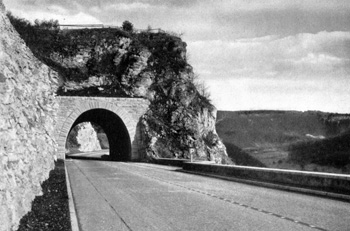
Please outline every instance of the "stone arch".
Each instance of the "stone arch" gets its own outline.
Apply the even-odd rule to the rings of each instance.
[[[73,107],[60,108],[62,110],[68,110],[61,112],[61,123],[57,124],[56,128],[58,129],[58,137],[57,141],[58,145],[58,156],[61,158],[65,158],[65,146],[68,135],[71,129],[76,125],[82,122],[90,121],[100,125],[106,133],[110,144],[110,154],[113,160],[127,160],[136,159],[133,156],[132,140],[136,134],[136,125],[132,115],[122,108],[112,103],[108,102],[93,100],[89,100],[89,98],[85,98],[74,103]]]

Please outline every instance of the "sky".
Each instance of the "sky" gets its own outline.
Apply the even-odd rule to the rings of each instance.
[[[188,59],[198,77],[198,81],[203,82],[210,94],[213,104],[220,110],[297,110],[301,111],[318,110],[327,112],[350,113],[350,0],[344,0],[102,0],[3,0],[7,9],[15,15],[32,21],[36,19],[58,19],[60,24],[103,24],[120,26],[124,20],[128,20],[133,23],[135,28],[145,29],[149,26],[181,34],[183,39],[187,44]]]

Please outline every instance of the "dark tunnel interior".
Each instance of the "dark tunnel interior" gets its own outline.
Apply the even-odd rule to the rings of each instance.
[[[91,122],[97,124],[102,127],[105,132],[107,136],[110,148],[110,159],[117,161],[126,161],[130,160],[131,156],[131,143],[129,134],[127,129],[124,123],[120,117],[114,113],[110,111],[103,109],[93,109],[83,113],[78,117],[74,123],[71,128],[72,129],[80,123],[85,122]]]

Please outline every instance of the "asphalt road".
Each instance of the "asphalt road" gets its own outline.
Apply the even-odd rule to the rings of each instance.
[[[179,168],[141,163],[132,163],[86,160],[65,160],[70,180],[80,229],[84,231],[133,230],[158,230],[162,231],[171,230],[240,230],[278,231],[291,230],[350,230],[350,203],[295,193],[271,189],[178,172]]]

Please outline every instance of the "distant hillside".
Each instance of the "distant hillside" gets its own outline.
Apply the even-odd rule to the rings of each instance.
[[[246,166],[265,167],[266,167],[264,164],[255,158],[249,155],[249,154],[233,144],[229,143],[224,143],[226,147],[226,152],[227,150],[228,155],[237,165]]]
[[[298,111],[238,111],[234,112],[226,111],[218,111],[216,127],[218,133],[223,140],[234,144],[242,148],[264,148],[278,146],[288,145],[296,142],[333,137],[345,133],[350,130],[350,114],[336,114],[313,111],[300,112]]]
[[[227,153],[237,164],[255,166],[265,166],[271,168],[278,168],[302,170],[331,172],[344,173],[350,173],[350,114],[341,114],[327,113],[316,111],[308,111],[304,112],[294,111],[238,111],[234,112],[224,111],[218,111],[217,116],[216,128],[219,135],[223,140],[227,148]]]
[[[350,163],[350,133],[322,140],[304,142],[292,145],[289,148],[289,156],[290,160],[300,164],[311,164],[328,165],[342,168]]]

